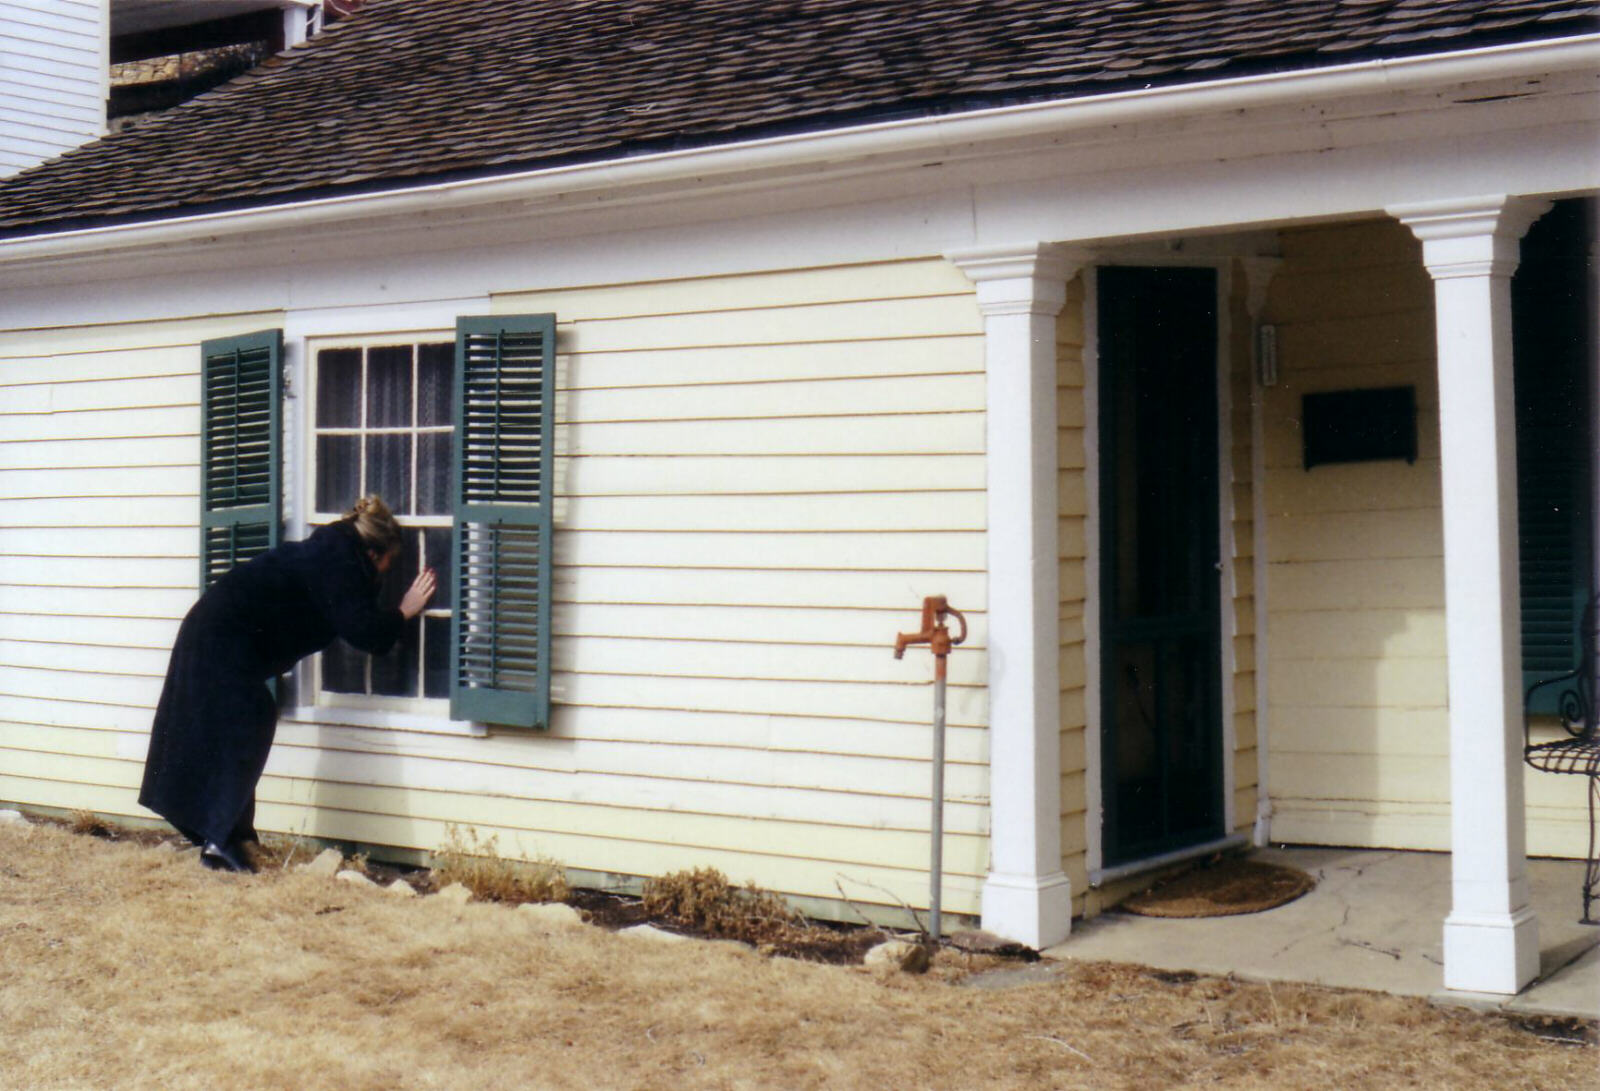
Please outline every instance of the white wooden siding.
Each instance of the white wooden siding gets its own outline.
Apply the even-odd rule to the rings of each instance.
[[[1,795],[18,802],[130,814],[149,723],[178,623],[194,599],[197,575],[198,344],[202,339],[280,324],[280,315],[262,312],[193,320],[0,333],[0,767]]]
[[[1231,666],[1229,697],[1224,706],[1232,716],[1224,737],[1232,739],[1232,754],[1224,756],[1231,766],[1233,832],[1250,832],[1256,816],[1258,788],[1257,676],[1254,647],[1256,610],[1254,565],[1255,533],[1253,504],[1251,406],[1254,327],[1247,306],[1247,281],[1242,269],[1235,266],[1227,280],[1224,358],[1223,434],[1227,444],[1221,460],[1221,472],[1232,501],[1224,510],[1224,553],[1231,578],[1222,593],[1223,635],[1229,642],[1223,662]]]
[[[106,0],[0,0],[0,176],[11,174],[99,137],[105,130],[109,75],[109,18]]]
[[[1272,283],[1263,320],[1277,325],[1281,384],[1265,392],[1268,525],[1272,832],[1273,840],[1439,850],[1449,849],[1449,788],[1442,536],[1432,287],[1413,238],[1396,222],[1366,222],[1283,232],[1285,263]],[[1418,403],[1418,462],[1374,462],[1303,469],[1298,412],[1305,392],[1414,384]],[[1538,855],[1581,855],[1586,833],[1581,779],[1526,772],[1529,852]]]
[[[1069,284],[1066,302],[1056,324],[1057,391],[1059,604],[1060,774],[1062,870],[1071,883],[1074,916],[1084,914],[1088,901],[1087,824],[1090,820],[1086,787],[1086,669],[1085,594],[1087,496],[1084,421],[1084,283],[1080,276]]]
[[[914,627],[924,594],[946,593],[972,620],[972,637],[951,658],[945,906],[974,914],[987,856],[982,324],[965,277],[936,260],[495,296],[496,312],[554,311],[559,321],[553,729],[476,738],[442,730],[357,727],[308,710],[284,721],[259,795],[262,826],[430,850],[452,821],[500,835],[501,847],[591,871],[646,875],[706,864],[793,894],[925,904],[932,666],[924,649],[893,660],[894,634]],[[0,623],[0,799],[132,814],[151,712],[177,622],[194,597],[199,339],[279,324],[273,317],[18,332],[1,343],[0,548],[7,569]]]

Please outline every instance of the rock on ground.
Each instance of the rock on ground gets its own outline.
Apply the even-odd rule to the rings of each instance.
[[[6,825],[27,826],[32,824],[20,811],[12,809],[0,810],[0,825]]]
[[[312,861],[305,864],[299,865],[299,869],[313,875],[333,878],[343,866],[343,857],[339,850],[332,848],[326,848]]]
[[[561,903],[526,903],[519,906],[517,910],[518,914],[540,926],[556,929],[569,929],[583,926],[584,922],[581,914],[574,907]]]
[[[619,930],[618,934],[644,940],[665,943],[687,942],[688,937],[661,929],[651,924],[640,924]]]
[[[922,973],[928,969],[930,961],[928,949],[923,945],[902,940],[889,940],[868,950],[863,960],[865,966],[883,970],[899,970],[909,973]]]
[[[360,886],[377,886],[374,882],[362,872],[347,868],[336,873],[335,878],[340,881]]]
[[[469,888],[458,882],[453,882],[438,891],[435,897],[457,905],[465,904],[473,899],[473,894]]]
[[[758,953],[757,949],[749,944],[739,940],[718,938],[720,939],[708,939],[700,941],[709,946],[734,953],[740,956],[755,957]]]
[[[392,894],[402,897],[413,898],[418,896],[417,891],[403,879],[397,878],[382,889]]]

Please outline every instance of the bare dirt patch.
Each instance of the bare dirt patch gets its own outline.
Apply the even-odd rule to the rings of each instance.
[[[405,898],[283,869],[242,876],[203,871],[190,854],[41,826],[0,830],[0,1088],[135,1088],[734,1087],[1144,1088],[1155,1087],[1597,1087],[1594,1027],[1524,1029],[1504,1019],[1379,994],[1169,975],[1113,964],[1034,964],[1027,983],[1000,990],[960,987],[974,970],[995,964],[946,949],[920,978],[759,956],[748,948],[706,943],[644,944],[595,928],[547,930],[506,906]]]

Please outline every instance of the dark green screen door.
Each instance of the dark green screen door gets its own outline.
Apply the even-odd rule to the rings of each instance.
[[[1210,269],[1104,267],[1099,270],[1099,319],[1102,795],[1104,864],[1109,867],[1215,839],[1224,832],[1221,777],[1216,276]]]

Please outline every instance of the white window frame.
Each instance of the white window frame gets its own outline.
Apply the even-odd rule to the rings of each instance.
[[[305,473],[298,485],[308,531],[339,519],[345,511],[324,511],[316,509],[317,461],[315,438],[322,434],[353,434],[363,440],[368,434],[394,432],[389,428],[319,429],[317,422],[317,359],[321,352],[345,349],[369,349],[407,346],[412,349],[413,409],[416,403],[419,360],[418,346],[431,343],[455,344],[455,330],[414,331],[402,334],[375,334],[310,338],[306,339],[304,441],[306,446]],[[326,690],[322,684],[322,654],[308,658],[302,679],[310,688],[311,703],[318,707],[407,712],[448,718],[449,697],[428,698],[420,694],[425,659],[419,654],[419,695],[412,697],[352,693]],[[395,513],[406,533],[420,527],[452,529],[453,514],[418,516]],[[358,444],[360,477],[365,478],[366,444]],[[418,466],[414,459],[411,468],[411,496],[417,496]],[[367,390],[364,382],[359,393],[362,420],[365,419]],[[448,617],[452,613],[429,608],[423,616]],[[454,433],[454,422],[434,430]],[[422,431],[413,422],[408,431],[416,434]]]
[[[286,379],[283,510],[286,538],[302,539],[310,533],[315,483],[312,475],[314,436],[314,352],[320,348],[363,341],[393,344],[431,340],[454,340],[457,317],[491,314],[490,300],[486,295],[445,300],[300,309],[286,314],[283,329]],[[293,704],[279,717],[283,722],[409,731],[482,737],[488,734],[487,724],[450,719],[448,698],[377,698],[390,706],[373,705],[368,697],[361,705],[320,702],[313,659],[307,659],[296,669]]]

